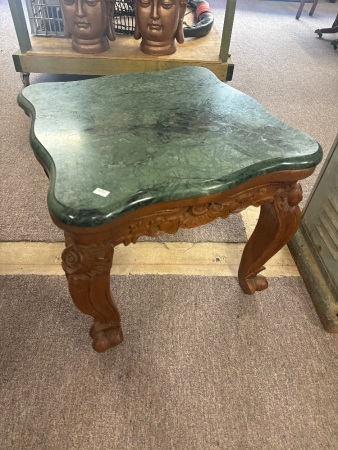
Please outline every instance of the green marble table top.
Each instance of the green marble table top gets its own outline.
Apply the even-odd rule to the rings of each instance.
[[[210,70],[197,67],[187,67],[167,71],[117,75],[79,81],[34,84],[24,89],[18,100],[20,106],[32,115],[31,144],[38,159],[43,163],[50,175],[50,186],[48,194],[48,206],[51,213],[63,223],[84,227],[101,225],[145,205],[158,202],[203,196],[225,191],[260,175],[283,170],[304,169],[317,165],[322,157],[321,147],[313,138],[277,120],[255,100],[218,80]]]

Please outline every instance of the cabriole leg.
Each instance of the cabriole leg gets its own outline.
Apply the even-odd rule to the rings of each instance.
[[[263,204],[261,208],[259,219],[255,229],[244,249],[238,273],[239,283],[243,291],[247,294],[251,294],[265,289],[269,286],[267,279],[259,273],[264,269],[264,264],[286,244],[296,232],[300,223],[301,212],[298,204],[302,198],[302,190],[300,184],[294,183],[281,188],[277,191],[272,202]]]
[[[94,324],[89,333],[93,340],[93,348],[98,352],[102,352],[113,346],[120,344],[123,340],[120,317],[119,313],[110,290],[110,271],[112,263],[114,248],[112,244],[108,242],[96,243],[90,243],[90,239],[86,240],[89,244],[83,245],[83,236],[81,236],[81,245],[76,242],[76,236],[65,233],[66,241],[66,247],[62,255],[62,265],[67,277],[70,293],[73,300],[78,309],[84,313],[94,318]]]

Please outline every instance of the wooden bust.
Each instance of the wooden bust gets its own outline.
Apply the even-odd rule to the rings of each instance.
[[[113,42],[116,38],[112,23],[112,18],[114,10],[115,0],[61,0],[61,4],[65,22],[65,37],[72,37],[72,48],[76,51],[81,53],[90,54],[101,53],[105,51],[109,48],[109,43],[108,39]]]
[[[134,35],[135,39],[142,39],[140,46],[141,51],[148,54],[157,56],[173,54],[176,50],[175,39],[180,43],[184,43],[183,23],[183,19],[187,4],[187,0],[136,0],[135,8],[136,18],[136,25]]]

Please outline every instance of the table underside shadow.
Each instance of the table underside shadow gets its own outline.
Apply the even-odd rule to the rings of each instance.
[[[110,289],[110,271],[113,261],[114,247],[122,243],[126,245],[136,242],[139,237],[144,235],[155,236],[165,233],[176,233],[179,228],[192,228],[209,223],[218,218],[225,218],[232,213],[237,213],[252,205],[261,207],[260,216],[255,229],[244,249],[239,268],[238,277],[241,289],[247,294],[253,294],[268,287],[267,279],[259,273],[264,269],[264,264],[284,246],[296,232],[300,222],[301,212],[298,205],[302,198],[302,191],[298,180],[308,177],[315,169],[311,169],[277,172],[259,177],[225,192],[198,198],[158,203],[142,208],[102,226],[83,228],[66,225],[52,216],[53,222],[65,232],[66,247],[62,255],[62,265],[67,277],[71,297],[79,310],[95,319],[90,332],[93,342],[93,348],[99,353],[122,342],[123,338],[120,315]]]

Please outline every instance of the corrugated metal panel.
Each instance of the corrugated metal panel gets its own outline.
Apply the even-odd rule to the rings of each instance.
[[[302,220],[302,224],[306,230],[308,235],[313,243],[313,247],[317,252],[322,264],[338,290],[338,136],[323,168],[316,186],[304,212]]]

